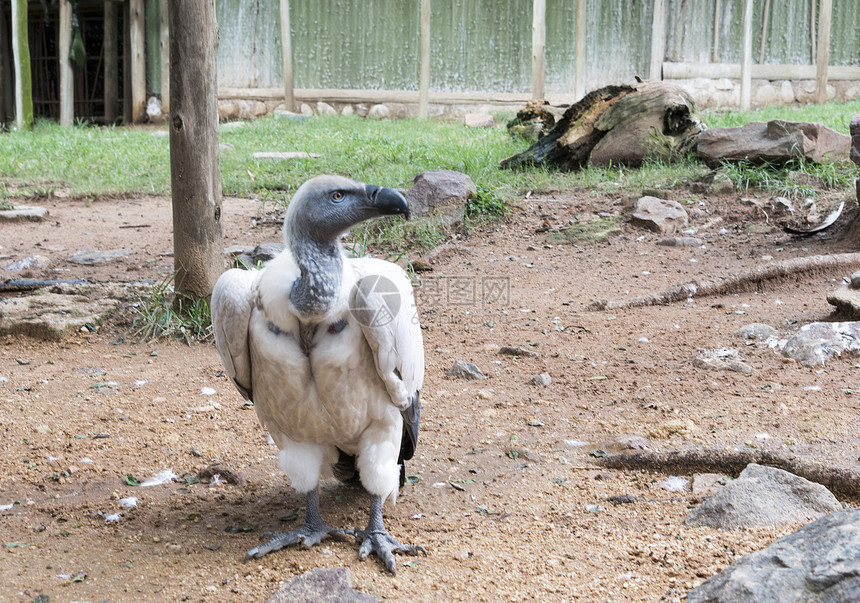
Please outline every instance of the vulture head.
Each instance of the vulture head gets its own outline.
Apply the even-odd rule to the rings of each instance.
[[[286,242],[310,239],[321,244],[332,242],[355,225],[372,218],[399,214],[409,219],[409,207],[403,195],[393,189],[357,182],[341,176],[323,175],[311,179],[301,185],[293,197],[286,213],[284,234]]]

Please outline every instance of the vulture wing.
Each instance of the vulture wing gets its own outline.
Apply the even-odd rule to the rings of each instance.
[[[368,258],[346,260],[355,272],[356,284],[350,295],[350,307],[359,323],[373,354],[378,375],[384,383],[393,404],[399,408],[404,421],[404,431],[401,446],[401,460],[411,459],[417,444],[420,414],[420,391],[423,385],[424,371],[424,355],[423,340],[411,283],[402,269],[391,262]]]
[[[248,400],[252,400],[252,392],[251,365],[248,334],[249,322],[254,303],[256,271],[232,269],[223,273],[217,281],[212,293],[210,308],[216,347],[227,374],[232,380],[242,395]]]

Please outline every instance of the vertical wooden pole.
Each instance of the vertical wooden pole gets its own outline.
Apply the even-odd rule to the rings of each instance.
[[[109,125],[114,123],[117,117],[118,85],[118,59],[117,16],[116,5],[113,0],[105,0],[104,5],[104,112],[105,124]]]
[[[714,21],[713,49],[711,57],[711,61],[715,63],[719,61],[719,41],[721,14],[721,0],[715,0]]]
[[[32,76],[31,70],[28,34],[28,0],[12,0],[12,40],[14,60],[16,125],[20,129],[29,129],[33,123]]]
[[[195,0],[169,2],[171,111],[169,117],[171,178],[174,242],[175,289],[178,300],[207,298],[224,267],[221,219],[222,197],[218,136],[217,77],[217,56],[218,30],[215,12],[215,0]]]
[[[816,28],[816,0],[810,0],[810,36],[811,40],[810,53],[810,60],[812,64],[816,62],[817,47]]]
[[[170,103],[169,84],[170,80],[169,73],[170,69],[169,54],[169,35],[168,0],[160,0],[160,41],[161,75],[161,89],[162,111],[163,116],[169,115],[170,107]]]
[[[827,88],[831,25],[832,17],[832,0],[820,0],[818,27],[818,38],[816,62],[816,101],[823,104],[827,99]]]
[[[294,90],[294,82],[292,52],[291,35],[289,0],[280,0],[280,19],[283,62],[284,96],[284,102],[288,111],[292,111],[295,107]]]
[[[576,9],[575,36],[575,71],[574,94],[576,100],[583,98],[586,93],[585,89],[586,49],[586,16],[587,0],[577,0]]]
[[[14,99],[12,62],[8,50],[11,46],[8,36],[8,23],[6,17],[5,8],[0,11],[0,124],[12,121],[14,114]]]
[[[423,118],[427,117],[429,101],[430,59],[430,37],[431,33],[430,26],[430,4],[431,0],[421,0],[420,9],[420,41],[419,72],[419,96],[418,117]]]
[[[743,0],[743,29],[742,50],[741,71],[740,94],[740,103],[742,111],[751,109],[751,81],[752,59],[752,32],[753,10],[753,0]]]
[[[145,115],[146,91],[145,46],[145,23],[144,0],[130,0],[129,9],[130,13],[129,36],[130,48],[125,49],[131,56],[131,82],[132,122],[137,123],[143,122]]]
[[[666,21],[664,0],[654,0],[652,29],[651,50],[649,79],[654,80],[662,80],[662,64],[665,53],[665,31]]]
[[[123,116],[123,120],[125,124],[131,124],[133,120],[132,105],[131,67],[130,32],[130,9],[129,2],[122,2],[122,14],[121,29],[123,37],[123,77],[122,81],[123,89],[123,102],[122,106]]]
[[[59,79],[60,83],[59,94],[59,101],[60,105],[59,120],[61,126],[72,126],[74,118],[74,87],[72,66],[69,58],[72,38],[72,6],[68,0],[60,0],[59,5]]]
[[[532,57],[532,98],[535,100],[543,100],[545,97],[545,49],[546,27],[546,0],[533,0]]]
[[[770,0],[765,0],[761,40],[759,58],[758,63],[763,64],[764,60],[768,30],[770,6]]]

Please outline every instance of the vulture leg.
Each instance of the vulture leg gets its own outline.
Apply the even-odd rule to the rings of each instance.
[[[348,532],[336,529],[328,525],[322,520],[319,510],[319,500],[318,489],[315,488],[306,494],[306,510],[304,526],[292,532],[269,534],[274,537],[267,542],[250,550],[244,558],[244,562],[254,559],[260,559],[270,553],[300,542],[304,547],[309,548],[321,541],[330,534],[341,536],[345,536]]]
[[[403,553],[415,556],[420,552],[426,556],[426,551],[423,547],[416,545],[405,545],[400,543],[388,534],[384,526],[382,510],[382,498],[377,495],[371,495],[370,515],[366,530],[356,530],[356,539],[360,544],[359,559],[366,559],[371,552],[380,559],[391,574],[396,574],[395,566],[394,553]]]

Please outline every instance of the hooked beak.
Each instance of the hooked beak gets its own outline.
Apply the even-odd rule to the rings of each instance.
[[[365,185],[365,191],[370,203],[371,207],[375,208],[381,215],[402,215],[407,221],[410,217],[410,210],[407,202],[404,196],[394,189],[372,185]]]

